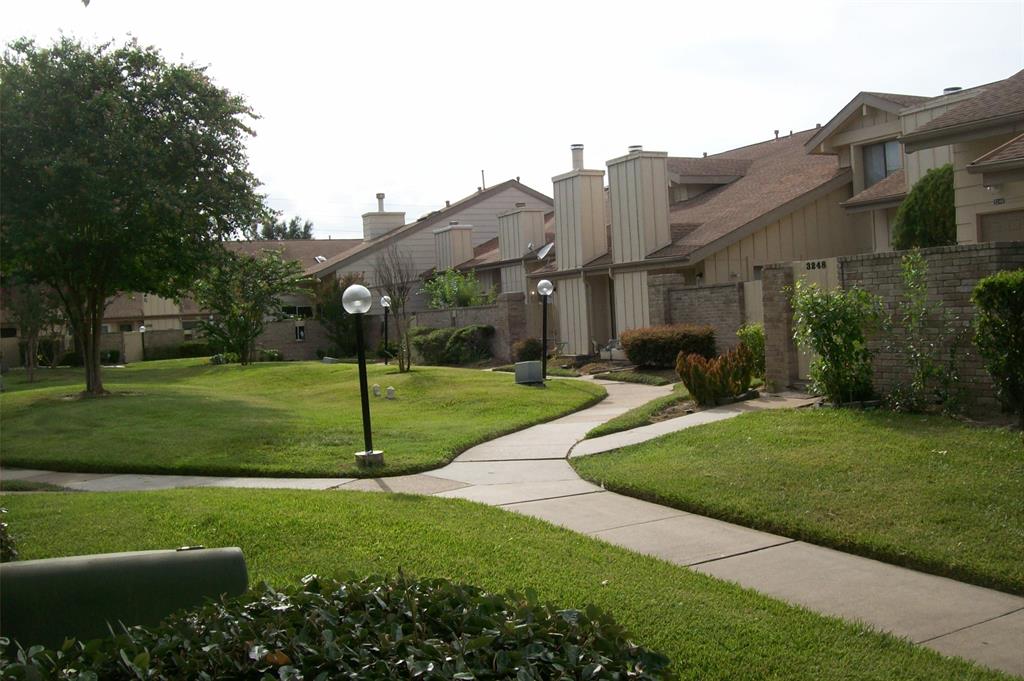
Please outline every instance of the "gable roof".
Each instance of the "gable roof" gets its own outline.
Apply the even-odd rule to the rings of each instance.
[[[1024,161],[1024,133],[1014,138],[990,151],[969,164],[967,168],[969,172],[979,172],[984,169]]]
[[[952,134],[997,126],[1004,124],[1024,121],[1024,69],[1006,79],[979,88],[980,92],[902,137],[900,141],[912,145]]]
[[[805,144],[817,131],[810,130],[717,154],[714,158],[747,160],[749,164],[746,174],[729,184],[714,188],[689,200],[672,204],[669,215],[673,240],[669,245],[650,255],[648,259],[673,258],[693,255],[700,250],[712,248],[715,243],[761,222],[769,221],[780,211],[789,212],[825,192],[834,190],[849,181],[849,170],[839,168],[838,159],[832,155],[810,155],[805,152]]]
[[[362,243],[362,239],[294,239],[292,240],[263,240],[229,241],[224,244],[227,249],[236,253],[254,256],[264,250],[270,250],[278,252],[284,260],[297,261],[307,268],[317,265],[317,256],[330,259],[351,250]]]
[[[426,215],[413,222],[397,228],[368,241],[360,240],[358,246],[327,261],[307,269],[307,274],[321,277],[336,270],[350,259],[376,251],[400,238],[438,224],[447,224],[447,220],[455,213],[498,194],[509,188],[515,188],[549,204],[553,204],[553,199],[523,184],[515,178],[474,193]]]
[[[834,133],[845,123],[848,118],[865,105],[891,113],[898,114],[902,109],[927,100],[929,97],[911,95],[862,91],[852,99],[824,126],[817,129],[805,142],[805,148],[808,153],[812,153],[823,141]]]
[[[901,169],[894,172],[847,200],[840,204],[847,208],[858,208],[900,201],[907,195],[907,185],[905,171]]]

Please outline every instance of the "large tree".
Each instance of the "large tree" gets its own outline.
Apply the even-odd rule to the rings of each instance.
[[[99,355],[101,323],[108,300],[118,291],[140,291],[173,298],[189,290],[228,237],[266,221],[266,212],[256,178],[249,172],[244,142],[253,133],[247,122],[255,116],[243,99],[217,87],[200,67],[167,62],[157,50],[136,44],[88,46],[64,37],[44,49],[25,39],[11,44],[0,61],[0,184],[0,238],[4,271],[50,287],[60,299],[82,350],[86,369],[86,394],[103,394]]]
[[[201,326],[212,343],[237,354],[242,364],[248,364],[252,359],[255,342],[263,330],[267,321],[282,317],[280,295],[301,291],[305,281],[301,263],[283,260],[278,252],[266,250],[256,256],[241,255],[224,251],[218,262],[195,286],[195,299],[201,308],[214,312],[216,316],[211,320],[202,322]]]
[[[259,227],[257,238],[265,240],[298,239],[313,240],[313,223],[308,220],[303,220],[297,216],[293,217],[290,221],[278,220],[276,214]]]

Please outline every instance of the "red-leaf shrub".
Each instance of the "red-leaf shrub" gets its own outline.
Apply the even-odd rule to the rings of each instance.
[[[715,357],[715,342],[714,329],[709,326],[702,326],[679,324],[647,327],[623,332],[620,337],[620,341],[629,360],[639,366],[667,368],[673,367],[679,354],[696,354],[706,358]]]
[[[755,359],[751,351],[742,343],[734,349],[714,359],[709,359],[697,354],[679,353],[676,364],[676,372],[695,401],[701,406],[713,406],[723,399],[744,394],[749,390],[755,363]]]

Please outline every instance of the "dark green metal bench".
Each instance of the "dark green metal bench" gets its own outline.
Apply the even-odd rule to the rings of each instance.
[[[184,547],[177,550],[143,551],[0,563],[0,634],[27,646],[39,644],[57,648],[68,637],[88,640],[109,635],[108,623],[116,628],[119,622],[129,625],[154,625],[174,611],[202,604],[207,599],[226,594],[231,596],[242,595],[249,585],[244,556],[239,548],[218,548]]]

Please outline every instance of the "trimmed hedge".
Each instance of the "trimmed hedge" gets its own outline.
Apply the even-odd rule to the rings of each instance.
[[[665,368],[674,368],[679,353],[696,354],[706,358],[712,358],[716,355],[714,329],[710,326],[678,324],[647,327],[623,332],[620,336],[620,342],[629,360],[637,366]]]
[[[995,383],[997,395],[1004,404],[1018,415],[1020,429],[1024,429],[1024,269],[1012,271],[1003,271],[981,279],[973,291],[971,300],[977,309],[975,324],[975,342]]]
[[[676,370],[686,388],[695,401],[701,406],[714,406],[723,400],[746,393],[750,388],[755,362],[753,354],[746,345],[741,344],[732,350],[716,358],[709,360],[701,355],[680,353],[677,359]]]
[[[494,334],[494,327],[487,325],[471,325],[466,327],[433,329],[418,327],[410,331],[411,344],[423,359],[424,363],[430,365],[462,365],[491,358],[490,341]]]
[[[20,647],[0,639],[0,667],[14,678],[96,678],[100,679],[173,678],[331,679],[339,678],[508,679],[673,679],[667,656],[633,645],[620,625],[593,605],[581,611],[538,604],[535,594],[502,596],[442,580],[413,581],[400,575],[397,579],[370,578],[339,583],[307,575],[302,587],[278,591],[266,586],[236,599],[210,603],[193,612],[176,613],[155,628],[132,627],[91,643],[69,642],[59,650]]]

